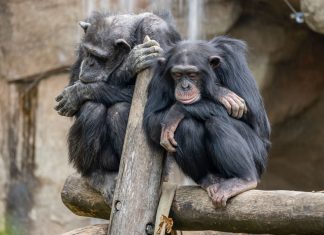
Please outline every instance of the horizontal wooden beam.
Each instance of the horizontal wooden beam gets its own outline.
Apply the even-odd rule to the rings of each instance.
[[[206,192],[197,186],[181,186],[177,189],[171,210],[171,216],[174,220],[174,228],[178,230],[194,230],[198,231],[207,230],[233,232],[283,234],[323,234],[324,228],[324,193],[288,191],[270,191],[252,190],[239,195],[229,201],[225,208],[217,209],[214,208]],[[65,205],[73,212],[78,215],[109,219],[110,213],[110,209],[104,202],[100,194],[89,187],[82,178],[76,175],[71,175],[66,182],[62,194],[62,198]]]
[[[66,206],[70,210],[77,215],[82,216],[99,218],[104,219],[109,219],[111,210],[110,206],[105,203],[101,194],[90,187],[85,180],[78,175],[77,174],[73,174],[66,179],[63,189],[61,192],[61,197],[63,202]]]
[[[61,235],[107,235],[108,226],[110,226],[107,224],[99,224],[95,225],[91,225],[86,227],[76,229],[63,234]]]

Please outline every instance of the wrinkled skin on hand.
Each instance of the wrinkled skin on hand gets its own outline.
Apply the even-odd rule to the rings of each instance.
[[[143,44],[136,45],[130,52],[126,60],[123,65],[124,69],[130,72],[133,76],[153,65],[157,59],[161,57],[163,50],[160,46],[158,42],[154,40],[151,40],[147,37],[146,37]]]
[[[230,90],[226,88],[222,87],[219,87],[219,92],[218,100],[226,109],[229,115],[230,115],[235,118],[239,119],[243,117],[243,115],[247,113],[247,106],[244,100],[236,94]]]
[[[164,124],[160,125],[162,126],[161,136],[160,145],[167,151],[173,153],[171,152],[176,152],[177,143],[175,139],[174,140],[174,135],[176,128],[175,126],[167,126]]]
[[[66,88],[62,91],[63,92],[54,99],[59,103],[55,106],[55,109],[60,115],[65,116],[71,117],[72,116],[79,110],[81,106],[87,99],[87,94],[89,94],[89,91],[87,85],[81,82],[77,82],[71,86],[66,87]]]

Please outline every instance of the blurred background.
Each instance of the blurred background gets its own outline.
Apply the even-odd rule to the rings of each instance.
[[[94,10],[126,11],[133,12],[154,9],[170,9],[175,17],[175,22],[184,39],[210,39],[216,35],[229,35],[246,41],[249,46],[249,64],[262,92],[272,126],[272,146],[268,169],[259,188],[313,191],[324,190],[324,37],[324,0],[318,0],[224,0],[98,0],[0,0],[0,188],[0,231],[16,231],[20,234],[29,235],[55,235],[99,221],[94,219],[78,217],[66,209],[61,202],[60,194],[65,178],[74,171],[67,163],[67,153],[66,136],[73,119],[59,116],[53,109],[55,104],[54,97],[67,85],[69,74],[68,69],[74,61],[76,46],[82,34],[77,21],[84,19]]]

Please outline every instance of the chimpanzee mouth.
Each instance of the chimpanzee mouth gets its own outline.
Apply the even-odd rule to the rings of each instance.
[[[194,95],[196,96],[186,97],[184,96],[180,97],[176,97],[176,99],[180,102],[184,104],[192,104],[196,102],[200,99],[200,95]]]

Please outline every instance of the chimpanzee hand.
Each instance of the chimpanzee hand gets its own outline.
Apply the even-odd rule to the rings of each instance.
[[[56,97],[55,99],[58,103],[59,104],[55,106],[55,110],[57,110],[60,115],[65,116],[71,117],[72,116],[78,111],[85,100],[85,97],[83,93],[86,92],[86,84],[80,83],[82,82],[78,82],[70,86],[66,87],[61,94]]]
[[[242,118],[243,114],[246,114],[247,112],[247,107],[245,102],[244,99],[243,99],[229,89],[223,87],[219,87],[220,91],[219,92],[218,101],[224,105],[224,106],[227,110],[228,114],[235,118],[239,119]]]
[[[166,125],[167,124],[162,124],[162,129],[161,133],[160,144],[166,151],[171,152],[176,152],[177,143],[175,139],[174,140],[174,135],[176,128],[177,127]]]
[[[162,127],[160,141],[160,145],[165,148],[168,152],[176,152],[177,143],[175,139],[174,138],[174,134],[179,124],[182,120],[184,117],[184,115],[181,110],[181,109],[176,102],[170,109],[166,115],[161,125]]]
[[[134,75],[153,65],[157,58],[161,57],[163,50],[160,46],[158,42],[154,40],[149,40],[151,39],[147,36],[146,36],[143,44],[140,44],[134,47],[130,52],[128,56],[125,64],[132,75]]]

